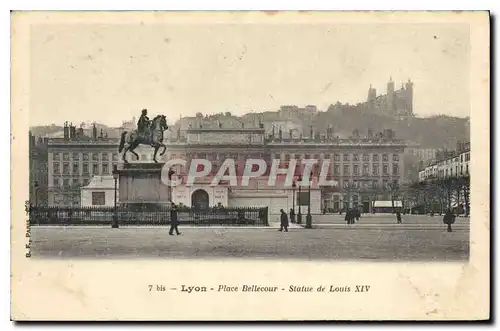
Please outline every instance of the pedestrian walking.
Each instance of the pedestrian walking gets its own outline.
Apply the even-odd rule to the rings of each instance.
[[[396,212],[397,224],[401,224],[402,223],[402,219],[400,210],[397,210]]]
[[[291,223],[295,223],[295,214],[293,209],[290,209],[289,216],[290,214],[290,219]]]
[[[353,224],[353,214],[351,209],[346,209],[345,218],[346,224],[351,225],[349,224]]]
[[[289,224],[288,221],[288,217],[286,213],[285,213],[283,209],[281,209],[280,212],[281,212],[280,221],[280,227],[279,231],[283,231],[284,228],[285,232],[288,232],[288,228]]]
[[[447,232],[452,232],[452,230],[451,223],[452,225],[455,221],[455,216],[451,210],[449,209],[448,209],[443,218],[443,223],[446,224],[447,224]]]
[[[178,229],[179,222],[178,219],[177,207],[173,202],[172,205],[170,213],[170,226],[169,235],[174,235],[174,231],[175,229],[176,234],[179,235],[181,234]]]

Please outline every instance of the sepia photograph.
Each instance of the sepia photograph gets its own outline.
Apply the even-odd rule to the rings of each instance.
[[[425,266],[430,274],[441,267],[462,270],[472,263],[480,263],[485,278],[489,273],[489,16],[487,12],[370,12],[233,12],[127,12],[12,12],[12,114],[14,129],[12,175],[13,217],[12,222],[13,268],[21,279],[32,273],[43,284],[41,266],[55,265],[76,274],[79,265],[110,267],[110,262],[137,268],[142,265],[199,265],[198,273],[217,274],[200,263],[234,263],[241,272],[269,262],[310,273],[289,283],[253,283],[240,274],[237,284],[188,281],[179,270],[168,285],[150,282],[149,291],[172,291],[178,295],[199,292],[319,292],[323,283],[309,286],[314,280],[313,266],[326,265],[321,280],[342,270],[338,263],[371,273],[388,265],[402,273],[405,265]],[[467,315],[463,299],[459,310],[436,308],[428,313],[405,310],[393,318],[439,319],[490,316],[483,299],[472,315]],[[326,291],[347,297],[347,293],[377,291],[373,276],[361,283],[333,283],[325,285]],[[277,314],[276,319],[315,319],[319,315],[306,316]],[[368,319],[376,315],[361,312],[353,319]],[[59,315],[55,314],[34,313],[35,319]],[[14,296],[21,294],[24,282],[18,282]],[[358,299],[345,299],[348,306],[361,304]],[[151,316],[123,314],[120,319]],[[488,298],[488,292],[478,291],[477,297]],[[105,318],[96,311],[86,315]],[[184,319],[179,314],[165,319]],[[461,274],[452,272],[450,282]]]

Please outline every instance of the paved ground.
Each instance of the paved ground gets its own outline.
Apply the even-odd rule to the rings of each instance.
[[[402,215],[403,224],[435,225],[443,226],[443,216],[435,215],[436,216],[418,215]],[[393,214],[362,214],[359,224],[396,224],[396,216]],[[318,224],[345,224],[345,215],[341,215],[337,214],[313,215],[313,223]],[[456,225],[468,225],[471,218],[460,217],[456,217]],[[301,221],[305,222],[305,216],[304,214]]]
[[[32,257],[57,258],[166,258],[172,259],[195,258],[255,258],[352,260],[397,261],[448,261],[466,260],[469,256],[469,219],[458,219],[453,233],[447,233],[444,224],[437,222],[429,221],[426,216],[411,216],[415,219],[411,222],[405,218],[405,224],[394,224],[393,220],[381,218],[362,218],[360,224],[348,226],[339,222],[316,224],[314,229],[305,229],[293,225],[288,233],[277,231],[275,223],[268,228],[260,228],[186,227],[181,229],[182,236],[169,236],[167,227],[122,227],[118,229],[112,229],[108,227],[32,227]]]

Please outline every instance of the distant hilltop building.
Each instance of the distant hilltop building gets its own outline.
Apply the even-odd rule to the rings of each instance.
[[[393,83],[392,76],[387,84],[387,94],[377,95],[377,90],[370,85],[367,100],[365,104],[369,109],[379,114],[399,119],[407,119],[413,117],[413,83],[409,78],[407,83],[402,83],[400,89],[396,90],[394,81]]]

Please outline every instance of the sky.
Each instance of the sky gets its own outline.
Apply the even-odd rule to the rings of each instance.
[[[139,115],[141,109],[148,108],[150,115],[165,114],[170,121],[176,120],[181,116],[193,116],[198,112],[207,113],[230,112],[239,115],[249,112],[276,110],[282,105],[316,105],[321,110],[338,101],[354,104],[366,100],[370,84],[377,89],[377,94],[385,93],[388,80],[391,76],[398,88],[410,78],[414,83],[414,111],[419,117],[440,114],[464,117],[470,113],[469,72],[469,26],[462,24],[324,24],[209,24],[105,25],[87,24],[39,25],[31,29],[31,44],[30,125],[62,124],[65,120],[75,123],[94,121],[114,126]]]

